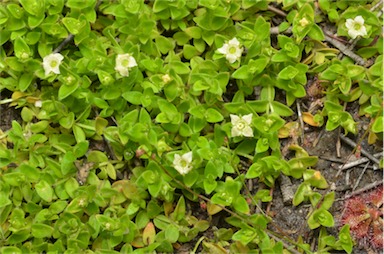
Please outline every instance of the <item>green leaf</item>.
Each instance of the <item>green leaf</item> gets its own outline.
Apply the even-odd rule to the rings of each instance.
[[[198,50],[195,47],[188,44],[185,44],[183,47],[183,54],[185,58],[189,60],[193,57],[199,54]]]
[[[32,182],[36,182],[39,180],[41,173],[41,171],[35,167],[33,167],[29,165],[25,164],[21,164],[18,168],[22,174],[24,174],[28,180]]]
[[[232,76],[233,78],[242,80],[247,79],[251,77],[251,72],[250,74],[249,69],[247,65],[244,65],[242,66],[233,73]]]
[[[165,237],[168,242],[173,243],[177,242],[178,238],[179,238],[179,234],[180,230],[179,229],[176,225],[170,224],[165,230]]]
[[[212,193],[212,192],[217,186],[217,182],[213,176],[209,174],[210,175],[205,176],[203,184],[204,185],[204,189],[207,195],[208,194]]]
[[[248,170],[245,176],[247,180],[248,179],[251,179],[259,177],[262,174],[263,170],[263,165],[257,162],[256,162],[251,165],[251,166]]]
[[[159,36],[155,38],[155,42],[157,47],[160,51],[162,54],[166,54],[175,47],[175,43],[172,38],[168,38],[163,36]]]
[[[261,73],[265,68],[269,62],[269,59],[266,57],[262,57],[258,59],[257,60],[251,59],[248,64],[248,71],[253,74],[255,75]]]
[[[334,225],[334,220],[332,214],[328,211],[324,209],[320,208],[320,209],[315,210],[308,219],[308,224],[311,229],[314,229],[320,226],[321,225],[327,227],[333,227]]]
[[[78,143],[82,142],[86,140],[86,138],[84,130],[80,127],[76,125],[73,125],[73,132],[77,143]]]
[[[190,70],[187,64],[185,63],[183,63],[179,61],[171,61],[169,64],[170,67],[178,74],[189,74],[190,72]]]
[[[361,74],[365,71],[365,68],[361,66],[353,65],[349,65],[347,69],[348,74],[347,75],[348,77],[353,78]]]
[[[50,238],[52,234],[54,229],[52,227],[45,224],[39,223],[34,223],[31,228],[32,232],[32,236],[36,238]]]
[[[19,248],[12,246],[5,246],[1,248],[2,254],[21,254],[23,253]]]
[[[324,37],[325,38],[322,30],[317,24],[313,24],[311,29],[308,34],[309,37],[315,40],[322,41],[324,41]]]
[[[29,47],[25,41],[25,40],[20,37],[18,37],[15,39],[14,46],[15,56],[20,59],[28,59],[31,55],[31,51]]]
[[[219,122],[223,120],[224,118],[221,113],[217,110],[212,108],[208,108],[205,113],[205,117],[207,121],[207,122],[212,123]]]
[[[24,10],[17,4],[10,3],[6,5],[6,6],[8,10],[14,18],[18,19],[22,19],[22,18],[24,14]],[[18,30],[17,28],[16,30]]]
[[[34,114],[32,110],[26,107],[23,107],[21,111],[21,116],[23,120],[23,121],[28,122],[32,121],[32,120],[34,116]]]
[[[8,243],[12,245],[19,243],[21,243],[28,239],[30,236],[30,231],[28,230],[19,230],[8,237],[7,242]]]
[[[59,121],[60,125],[65,128],[68,129],[72,128],[72,124],[73,125],[75,120],[75,116],[73,112],[69,112],[67,116],[62,117]]]
[[[257,141],[256,148],[256,153],[261,153],[267,151],[269,149],[269,145],[268,140],[267,138],[261,138]]]
[[[38,27],[43,21],[45,17],[46,16],[42,13],[37,16],[28,16],[28,26],[32,29]],[[41,2],[40,0],[39,2]]]
[[[338,242],[340,242],[342,247],[348,254],[352,253],[353,245],[353,241],[350,234],[350,226],[351,225],[347,224],[340,229],[339,234],[339,238]]]
[[[53,197],[54,193],[53,194],[53,189],[50,184],[49,184],[44,180],[40,180],[40,182],[35,185],[35,188],[38,195],[45,201],[49,203],[52,202]]]
[[[201,28],[196,26],[190,26],[192,27],[188,27],[185,31],[186,34],[195,39],[197,39],[201,38],[202,32]]]
[[[294,78],[299,72],[296,68],[290,65],[286,67],[281,71],[279,72],[278,77],[280,79],[286,80],[290,80]]]
[[[373,132],[378,133],[384,132],[383,131],[383,116],[380,116],[376,118],[371,128]]]
[[[247,202],[244,197],[243,197],[239,195],[233,202],[232,205],[235,210],[241,213],[248,214],[249,214],[250,211],[249,206]]]
[[[4,174],[3,177],[4,182],[5,182],[12,186],[20,186],[24,183],[26,179],[25,180],[25,175],[19,172],[9,172],[11,173]]]
[[[330,209],[334,201],[335,196],[335,192],[332,191],[332,192],[327,193],[324,197],[322,202],[321,207],[322,208],[327,210]]]
[[[293,204],[294,206],[298,206],[300,204],[305,200],[306,200],[307,195],[309,195],[311,191],[310,187],[309,187],[308,183],[302,182],[297,189],[293,198]]]
[[[66,2],[66,6],[73,9],[83,9],[87,7],[91,7],[95,5],[96,4],[96,0],[67,0]]]
[[[65,85],[65,84],[60,86],[58,96],[59,100],[62,100],[66,98],[73,93],[79,88],[79,83],[77,82],[71,85]]]
[[[122,97],[129,102],[135,105],[141,105],[142,93],[137,91],[129,91],[122,94]]]
[[[271,110],[272,108],[274,113],[275,112],[280,116],[289,116],[293,115],[294,112],[293,111],[291,108],[277,101],[274,101],[270,102],[270,104]]]
[[[257,237],[257,233],[256,230],[249,227],[245,227],[247,228],[243,228],[238,231],[232,236],[232,240],[237,241],[239,241],[245,246],[250,242]]]

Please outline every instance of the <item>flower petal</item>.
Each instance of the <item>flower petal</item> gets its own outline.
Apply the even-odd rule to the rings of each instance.
[[[351,19],[347,19],[345,24],[348,30],[349,29],[353,29],[354,23],[355,22]]]
[[[178,154],[176,154],[174,155],[173,164],[174,166],[180,164],[181,158],[182,157]]]
[[[130,56],[129,58],[129,62],[128,67],[131,68],[137,66],[137,65],[136,61],[134,57]]]
[[[231,64],[235,62],[238,58],[236,55],[232,54],[228,54],[226,55],[226,59],[227,59],[230,64],[231,62]]]
[[[359,34],[362,36],[366,36],[367,34],[367,32],[365,26],[362,26],[359,31]]]
[[[229,45],[228,44],[224,44],[222,47],[217,50],[219,53],[224,54],[226,55],[228,52]]]
[[[252,113],[247,115],[242,116],[242,118],[249,126],[251,124],[253,115]]]
[[[364,25],[364,21],[365,22],[363,17],[359,15],[360,16],[356,16],[354,20],[356,22],[360,24],[360,25]]]
[[[231,130],[231,136],[234,137],[241,136],[242,134],[241,132],[237,127],[233,126]]]
[[[235,36],[234,38],[229,41],[228,43],[229,45],[238,46],[240,45],[240,43]]]
[[[183,156],[182,154],[182,160],[183,158],[186,162],[191,163],[192,161],[192,151],[191,151],[187,153],[186,152]]]
[[[230,114],[231,122],[234,127],[240,119],[240,117],[236,115]]]
[[[249,126],[248,126],[244,128],[242,132],[243,136],[248,137],[252,137],[254,136],[252,128]]]

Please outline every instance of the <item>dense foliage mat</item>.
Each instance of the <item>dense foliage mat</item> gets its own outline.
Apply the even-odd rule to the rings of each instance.
[[[275,2],[251,0],[109,0],[9,0],[0,2],[0,76],[1,108],[12,107],[16,116],[11,123],[0,126],[0,247],[1,253],[53,253],[176,252],[185,245],[189,250],[213,253],[304,253],[325,253],[334,249],[351,253],[354,243],[350,233],[351,221],[362,213],[351,212],[344,219],[345,225],[336,223],[330,209],[336,197],[322,173],[316,169],[317,157],[309,155],[301,145],[304,125],[329,131],[338,129],[347,134],[357,134],[359,124],[346,107],[353,103],[359,106],[357,114],[369,118],[366,138],[370,144],[380,140],[383,132],[382,65],[382,1],[327,1],[283,0]],[[273,200],[271,193],[281,175],[302,181],[292,200],[294,207],[305,203],[312,208],[305,218],[309,228],[317,238],[315,246],[302,237],[294,238],[278,228],[273,219],[262,207]],[[302,110],[297,106],[302,98],[313,101],[312,106]],[[365,213],[378,223],[382,223],[382,213]],[[283,151],[280,140],[288,138],[292,141]],[[330,234],[329,228],[336,228],[337,234]],[[250,188],[249,182],[257,184],[259,188]],[[220,217],[220,222],[214,225],[215,217]]]

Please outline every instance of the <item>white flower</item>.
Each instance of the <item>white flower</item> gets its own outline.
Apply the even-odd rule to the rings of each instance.
[[[60,53],[53,53],[49,55],[48,55],[43,58],[43,67],[45,71],[45,74],[46,76],[52,72],[56,74],[60,74],[60,70],[59,67],[61,63],[64,58]]]
[[[161,77],[164,83],[166,84],[172,80],[172,78],[167,74],[166,74]]]
[[[137,65],[136,61],[134,57],[127,53],[128,54],[118,54],[116,58],[115,69],[121,76],[129,76],[129,72],[130,68],[137,66]]]
[[[175,154],[173,162],[173,167],[182,175],[184,175],[188,173],[192,168],[191,161],[192,163],[192,152],[187,152],[189,153],[186,153],[181,156],[179,154]]]
[[[218,50],[219,53],[224,54],[229,63],[233,63],[240,58],[243,51],[243,49],[240,45],[239,41],[235,38],[234,38],[227,43],[226,43],[220,48]]]
[[[249,137],[253,137],[253,131],[250,125],[252,121],[252,114],[245,115],[241,117],[238,117],[240,116],[230,114],[231,121],[232,125],[231,133],[232,137],[241,136]]]
[[[41,100],[37,100],[37,102],[36,100],[34,104],[35,106],[36,107],[41,108],[42,106],[42,101]]]
[[[309,24],[309,22],[305,17],[303,18],[299,21],[300,25],[300,26],[305,27]]]
[[[356,16],[355,19],[347,19],[345,24],[348,30],[348,33],[351,38],[354,39],[358,36],[363,36],[367,35],[366,27],[364,25],[364,20],[362,16]]]

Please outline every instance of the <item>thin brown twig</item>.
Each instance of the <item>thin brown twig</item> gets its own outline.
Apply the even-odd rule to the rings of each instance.
[[[325,131],[323,130],[325,129],[322,129],[315,140],[314,141],[312,147],[316,147],[320,139],[323,135]]]
[[[336,146],[336,155],[339,159],[341,156],[341,151],[340,153],[341,146],[341,142],[339,137],[337,137]],[[340,128],[337,129],[338,135],[339,136],[341,132],[340,129]]]
[[[268,10],[273,12],[283,17],[286,17],[287,15],[286,13],[277,8],[270,5],[268,6]]]
[[[279,33],[287,34],[291,34],[292,32],[292,28],[291,26],[289,27],[285,30],[280,32],[279,29],[279,27],[278,26],[270,28],[270,34],[272,35],[281,34]]]
[[[379,0],[381,1],[378,1],[378,3],[371,7],[370,10],[372,12],[376,10],[376,9],[380,7],[380,5],[384,4],[383,3],[383,0]]]
[[[342,43],[337,40],[336,40],[330,36],[328,32],[323,30],[325,36],[325,40],[330,43],[337,48],[345,55],[346,55],[352,59],[358,64],[364,66],[365,66],[367,62],[364,59],[353,52],[346,46]]]
[[[73,34],[69,34],[67,38],[62,41],[58,47],[52,52],[54,53],[58,53],[69,43],[73,40],[74,36]]]
[[[355,190],[358,186],[365,172],[368,167],[369,163],[370,164],[369,160],[363,169],[352,189],[352,191],[356,191]]]
[[[300,104],[298,101],[296,101],[297,107],[298,116],[300,124],[301,129],[300,133],[301,143],[304,143],[304,121],[303,121],[301,109]]]
[[[379,180],[367,185],[364,187],[353,192],[349,194],[344,196],[344,197],[336,199],[335,201],[341,201],[352,197],[360,194],[371,189],[378,187],[378,186],[383,184],[383,179],[381,180]]]
[[[369,159],[365,157],[364,157],[362,158],[361,158],[357,160],[347,163],[346,162],[345,164],[338,167],[339,170],[343,170],[351,168],[357,166],[361,164],[369,161]],[[379,157],[383,154],[382,153],[378,153],[373,155],[375,157]],[[344,163],[345,162],[342,162],[340,163]]]
[[[361,153],[371,160],[372,161],[377,164],[381,164],[380,163],[379,159],[378,159],[371,154],[367,151],[365,149],[361,148]],[[353,141],[347,137],[341,134],[339,136],[343,142],[344,142],[354,148],[358,147],[357,146],[357,144]]]

